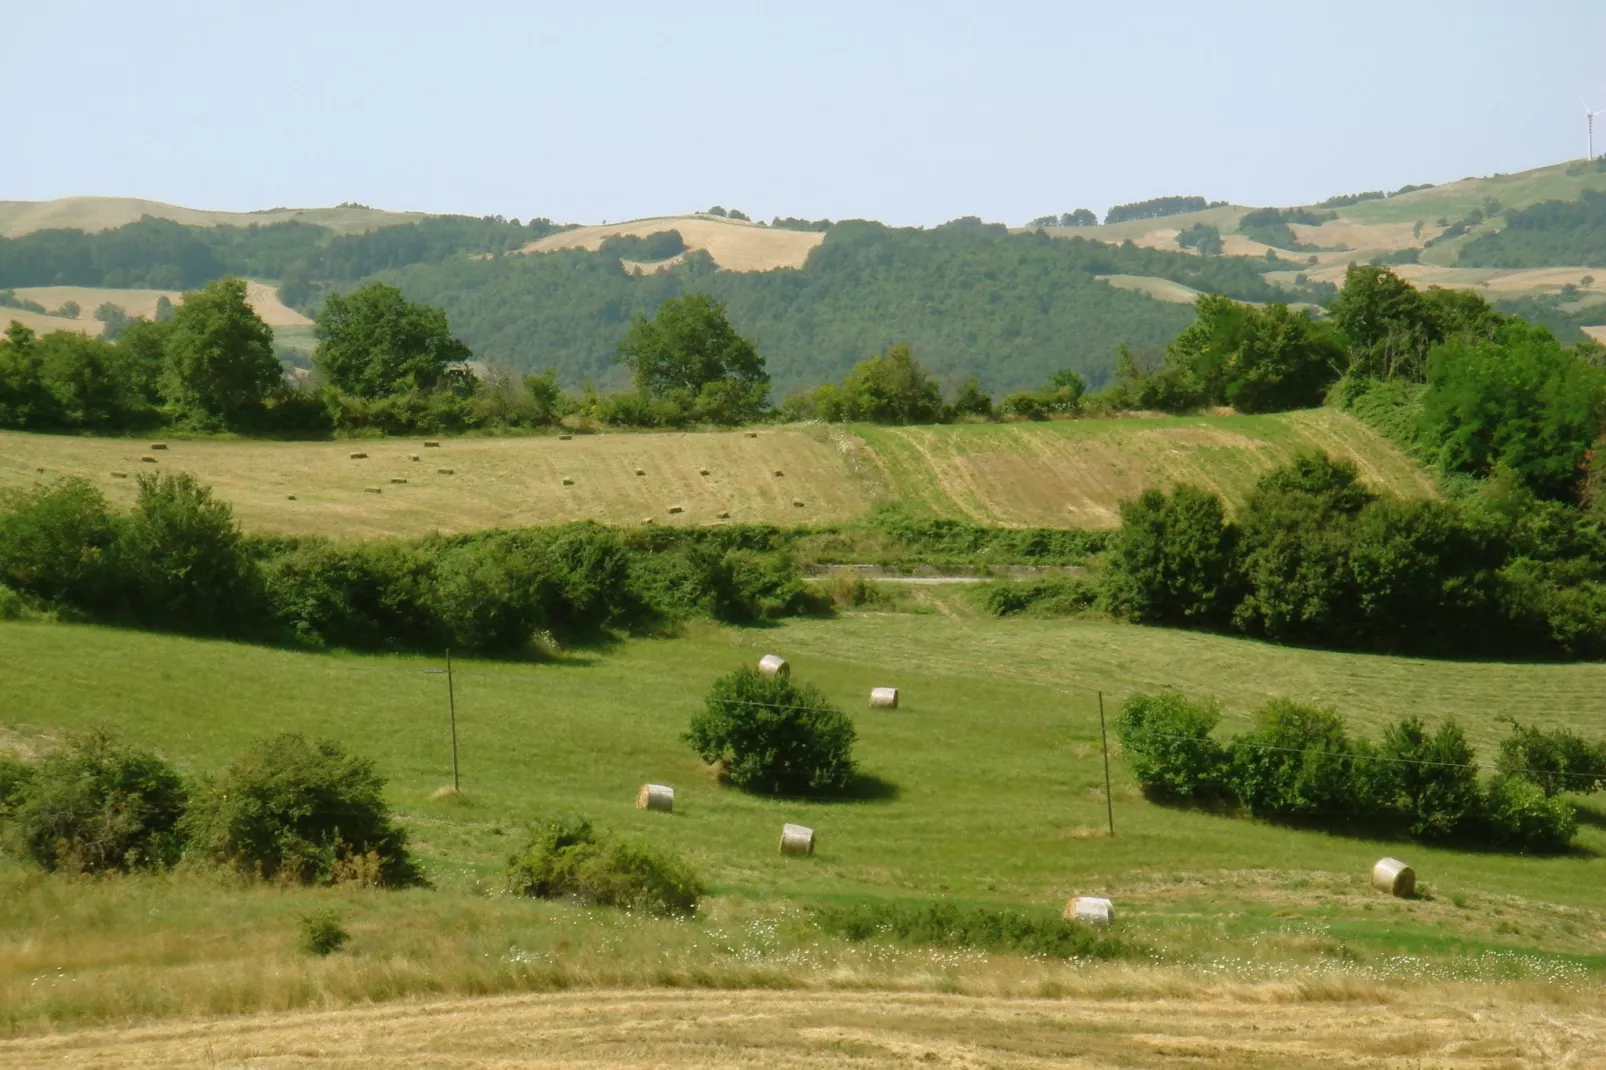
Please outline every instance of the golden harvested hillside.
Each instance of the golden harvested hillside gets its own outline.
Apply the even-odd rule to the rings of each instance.
[[[69,286],[22,287],[14,291],[19,298],[34,301],[53,312],[69,300],[80,305],[80,316],[75,319],[46,315],[0,306],[0,324],[16,319],[40,334],[62,330],[98,336],[103,333],[104,324],[94,318],[94,312],[103,302],[119,306],[130,317],[154,318],[158,302],[164,295],[176,306],[182,303],[183,293],[176,291]],[[312,325],[312,320],[283,304],[274,285],[248,279],[246,301],[265,323],[275,328],[306,328]]]
[[[121,197],[71,197],[45,201],[0,201],[0,237],[17,237],[45,229],[73,229],[95,232],[122,227],[148,216],[193,226],[245,226],[297,221],[326,227],[339,233],[363,233],[383,226],[412,222],[426,217],[426,213],[386,211],[363,207],[309,208],[280,208],[249,212],[213,211],[188,208],[145,199]]]
[[[607,237],[631,235],[642,237],[670,230],[678,231],[689,249],[706,251],[721,269],[736,271],[761,271],[784,267],[801,268],[810,252],[824,240],[824,233],[779,229],[740,220],[698,214],[649,218],[614,224],[583,227],[548,236],[524,246],[523,253],[537,253],[576,248],[595,251]],[[675,261],[641,266],[644,271],[660,270]]]
[[[411,535],[591,519],[612,524],[833,523],[863,518],[877,502],[900,502],[915,513],[997,525],[1097,528],[1117,525],[1119,503],[1146,488],[1193,482],[1240,504],[1260,474],[1304,450],[1319,449],[1356,461],[1368,482],[1407,496],[1435,493],[1431,477],[1370,429],[1337,410],[1316,410],[1263,416],[1213,416],[894,428],[805,425],[747,431],[446,439],[435,449],[416,439],[297,442],[170,440],[166,451],[150,451],[147,441],[0,432],[0,488],[64,476],[87,477],[121,505],[133,501],[137,473],[190,471],[234,505],[246,528],[259,531],[342,536]]]

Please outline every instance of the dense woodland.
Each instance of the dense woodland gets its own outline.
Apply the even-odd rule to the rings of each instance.
[[[1530,268],[1556,265],[1606,267],[1606,193],[1585,190],[1576,202],[1549,201],[1506,213],[1502,230],[1474,238],[1461,248],[1457,262],[1460,266],[1479,267]]]

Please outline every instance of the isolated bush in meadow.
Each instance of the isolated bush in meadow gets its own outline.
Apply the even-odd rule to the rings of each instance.
[[[1424,840],[1447,839],[1472,829],[1481,814],[1483,803],[1473,749],[1455,720],[1447,720],[1431,733],[1420,719],[1412,716],[1387,727],[1373,763],[1370,797],[1382,804],[1395,806],[1408,817],[1410,834]]]
[[[299,734],[286,733],[257,742],[197,792],[182,827],[191,849],[201,857],[246,875],[283,883],[324,884],[346,881],[390,887],[422,883],[421,875],[407,849],[405,831],[394,824],[383,797],[384,781],[371,760],[353,755],[332,741],[310,742]]]
[[[1226,786],[1227,752],[1210,736],[1220,720],[1220,709],[1214,702],[1196,702],[1174,692],[1154,696],[1135,694],[1126,699],[1116,720],[1117,736],[1145,796],[1162,798],[1199,799],[1220,794]]]
[[[72,740],[29,770],[13,760],[0,764],[0,816],[9,811],[8,837],[29,857],[46,869],[91,873],[157,868],[176,863],[182,849],[177,827],[185,811],[187,796],[183,780],[169,764],[154,754],[121,743],[105,731],[95,731]]]
[[[703,884],[689,865],[671,851],[639,841],[598,836],[588,820],[577,815],[558,815],[538,823],[530,844],[509,859],[507,869],[508,888],[513,894],[542,898],[575,898],[590,904],[637,910],[665,916],[688,916],[695,913],[698,900],[706,893]]]
[[[830,704],[818,687],[794,682],[788,675],[764,676],[746,665],[715,681],[707,696],[704,710],[695,715],[684,738],[705,762],[723,762],[725,778],[735,786],[761,793],[833,793],[848,788],[857,773],[852,755],[857,732],[848,716]]]

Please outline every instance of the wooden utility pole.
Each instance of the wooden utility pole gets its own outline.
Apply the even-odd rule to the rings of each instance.
[[[458,747],[455,716],[455,697],[451,656],[449,647],[446,651],[446,674],[448,678],[449,712],[451,736],[452,766],[452,785],[454,793],[459,790],[459,774]],[[1106,758],[1106,778],[1107,776],[1107,756]]]
[[[1098,700],[1103,756],[1103,761],[1109,834],[1112,839],[1115,834],[1113,819],[1113,804],[1111,794],[1111,784],[1109,767],[1108,743],[1102,689],[1098,693]]]

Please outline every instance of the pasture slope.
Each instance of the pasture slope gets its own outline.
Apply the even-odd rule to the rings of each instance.
[[[132,502],[135,472],[188,471],[216,489],[252,531],[350,536],[409,535],[589,519],[613,524],[710,524],[726,512],[733,523],[838,523],[862,517],[878,502],[899,502],[918,515],[968,519],[992,525],[1100,528],[1117,524],[1119,503],[1147,487],[1189,482],[1217,491],[1231,504],[1241,503],[1259,475],[1303,450],[1318,449],[1353,460],[1370,483],[1402,495],[1433,495],[1432,477],[1377,434],[1342,412],[1325,409],[1272,415],[1144,418],[897,428],[800,425],[746,431],[443,439],[441,448],[424,448],[422,439],[348,440],[316,443],[168,439],[168,451],[147,451],[148,440],[0,433],[0,489],[62,476],[88,477],[118,503]]]
[[[375,759],[434,887],[406,892],[255,887],[188,872],[93,882],[42,879],[3,859],[0,866],[0,1056],[8,1067],[124,1059],[143,1065],[319,1058],[347,1066],[382,1051],[391,1065],[536,1058],[625,1065],[794,1063],[811,1053],[849,1065],[907,1064],[934,1050],[940,1065],[1016,1065],[1058,1057],[1147,1067],[1186,1053],[1199,1066],[1301,1066],[1348,1051],[1376,1062],[1407,1054],[1435,1066],[1536,1066],[1583,1055],[1604,1033],[1598,993],[1606,965],[1606,815],[1589,808],[1577,853],[1559,860],[1461,851],[1323,834],[1146,803],[1115,761],[1114,838],[1106,835],[1097,690],[1112,710],[1127,692],[1172,684],[1223,698],[1233,728],[1264,697],[1282,692],[1336,704],[1368,730],[1404,712],[1461,718],[1485,755],[1504,715],[1597,730],[1606,666],[1465,665],[1341,655],[1095,621],[1048,622],[851,613],[760,630],[697,627],[683,636],[565,652],[544,663],[461,662],[455,684],[464,799],[436,797],[449,775],[444,682],[433,658],[330,656],[65,624],[0,623],[0,748],[37,753],[66,733],[105,723],[195,775],[216,769],[255,737],[288,729],[337,738]],[[847,802],[751,797],[720,786],[679,737],[712,677],[775,650],[855,717],[869,792]],[[606,828],[654,839],[686,854],[714,892],[696,922],[672,922],[499,896],[501,866],[529,821],[555,808],[581,811]],[[1152,952],[1104,965],[841,941],[807,924],[808,903],[941,900],[1052,911],[1073,893],[1110,894],[1120,905],[1123,936]],[[348,949],[322,960],[295,951],[299,917],[321,907],[338,910],[354,937]],[[1382,854],[1406,856],[1426,882],[1424,898],[1394,901],[1368,888],[1366,870]],[[810,860],[779,858],[774,836],[789,819],[815,827],[820,847]],[[634,809],[634,788],[649,779],[677,786],[673,817]],[[560,1008],[592,1009],[614,1029],[566,1032],[547,1050]],[[890,682],[905,692],[898,712],[865,710],[866,690]],[[586,989],[554,998],[449,1002],[451,997]],[[698,988],[797,989],[799,994],[649,992]],[[422,996],[443,1002],[327,1011]],[[1356,1015],[1372,1027],[1339,1039]],[[115,1031],[49,1034],[99,1024]]]

